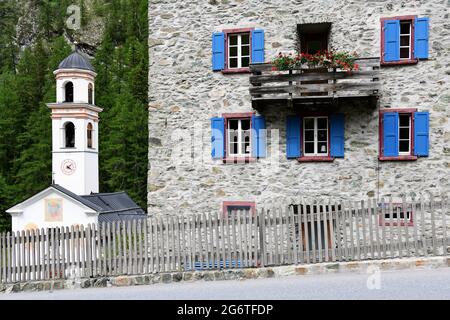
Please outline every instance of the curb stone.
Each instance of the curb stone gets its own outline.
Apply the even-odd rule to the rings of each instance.
[[[350,273],[369,273],[371,268],[376,268],[382,271],[394,270],[415,269],[420,270],[450,267],[450,257],[423,257],[419,258],[410,258],[383,260],[369,260],[357,262],[332,262],[304,265],[293,265],[285,266],[239,269],[213,270],[186,272],[162,273],[154,273],[142,275],[128,275],[110,277],[88,278],[80,279],[80,281],[66,280],[33,281],[22,283],[0,284],[0,293],[8,294],[20,292],[52,291],[65,289],[117,287],[185,282],[204,281],[245,280],[267,278],[279,278],[289,276],[303,276],[323,274]]]

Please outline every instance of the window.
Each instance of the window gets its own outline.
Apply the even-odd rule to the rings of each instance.
[[[328,156],[328,117],[304,117],[303,120],[303,124],[304,132],[303,130],[304,143],[303,147],[305,156]]]
[[[240,68],[244,68],[249,67],[250,61],[250,33],[244,33],[240,34],[228,34],[228,69]]]
[[[288,160],[294,158],[300,161],[333,161],[334,158],[344,158],[345,135],[344,114],[340,113],[326,114],[309,113],[304,115],[288,116],[286,123],[286,152]]]
[[[388,109],[380,111],[380,160],[416,160],[418,156],[428,156],[429,148],[429,112],[419,112],[415,109]]]
[[[411,114],[399,114],[399,154],[402,155],[410,155],[411,153]]]
[[[88,123],[87,128],[87,147],[89,148],[93,148],[93,127],[91,123]]]
[[[402,60],[406,59],[407,60],[411,59],[411,28],[411,21],[407,20],[405,21],[401,21],[400,24],[400,59]]]
[[[89,104],[93,104],[93,85],[90,83],[88,86],[88,102]]]
[[[65,102],[73,102],[74,100],[74,87],[72,82],[69,82],[65,84]]]
[[[67,122],[64,126],[65,144],[65,148],[74,148],[75,146],[75,127],[73,123],[71,122]]]
[[[213,159],[222,159],[227,163],[253,162],[258,158],[262,158],[266,157],[266,124],[264,116],[256,115],[251,112],[249,113],[228,113],[216,118],[211,118],[211,140],[212,144],[211,153]]]
[[[401,17],[383,18],[381,20],[381,63],[385,65],[394,64],[406,64],[417,63],[418,59],[428,59],[429,25],[429,19],[426,17],[419,18],[416,16],[399,16]]]
[[[251,123],[250,118],[246,119],[228,119],[227,136],[227,142],[228,150],[227,154],[230,156],[239,156],[243,157],[251,155],[251,131],[250,127]]]
[[[225,217],[231,217],[236,215],[240,211],[241,215],[251,214],[250,213],[255,216],[256,214],[256,206],[255,202],[237,201],[227,201],[223,203],[223,213]]]
[[[392,203],[392,213],[389,204],[385,204],[384,213],[380,215],[379,225],[384,226],[405,226],[405,222],[407,226],[414,226],[413,215],[413,210],[412,206],[407,204],[403,205],[402,203]]]
[[[297,31],[299,36],[300,42],[300,48],[301,52],[305,53],[314,54],[320,51],[328,49],[328,42],[329,34],[331,27],[331,23],[313,23],[309,24],[299,24],[297,27]]]
[[[237,29],[229,29],[213,33],[212,40],[212,67],[213,71],[221,71],[224,73],[228,73],[249,72],[249,67],[251,63],[264,63],[264,30],[260,29],[246,28],[239,28]]]

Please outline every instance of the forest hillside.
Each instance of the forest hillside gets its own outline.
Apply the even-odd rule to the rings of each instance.
[[[147,0],[2,0],[0,4],[0,232],[10,228],[10,219],[5,210],[49,186],[52,182],[51,153],[51,126],[50,111],[45,104],[56,100],[54,72],[59,62],[76,48],[90,56],[98,74],[96,81],[96,104],[105,110],[100,116],[100,192],[126,191],[142,208],[147,209],[147,178],[148,118],[147,114],[148,62],[147,41],[148,37]],[[73,3],[80,8],[80,15],[69,8]]]

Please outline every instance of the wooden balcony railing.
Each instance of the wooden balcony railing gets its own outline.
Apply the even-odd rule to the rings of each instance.
[[[380,83],[379,58],[359,58],[356,62],[359,66],[359,70],[350,72],[344,70],[320,68],[316,69],[302,68],[284,71],[274,70],[271,63],[251,64],[250,69],[252,73],[250,77],[250,93],[253,101],[270,100],[298,100],[298,102],[320,99],[325,99],[361,97],[377,97]]]

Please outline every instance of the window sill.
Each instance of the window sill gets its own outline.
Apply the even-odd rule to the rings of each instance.
[[[380,64],[383,66],[398,65],[404,65],[417,64],[419,60],[417,59],[414,59],[410,60],[402,60],[398,61],[386,62],[382,61]]]
[[[416,156],[406,156],[390,157],[386,157],[382,156],[378,158],[380,159],[378,160],[383,161],[414,161],[418,159],[418,157]]]
[[[228,74],[245,73],[250,73],[250,68],[246,67],[247,68],[241,68],[229,69],[225,69],[221,71],[224,74]]]
[[[246,163],[255,163],[257,160],[257,158],[251,157],[227,157],[223,159],[223,163],[225,164]]]
[[[305,156],[297,159],[299,163],[300,162],[332,162],[334,161],[334,157],[324,156]]]

